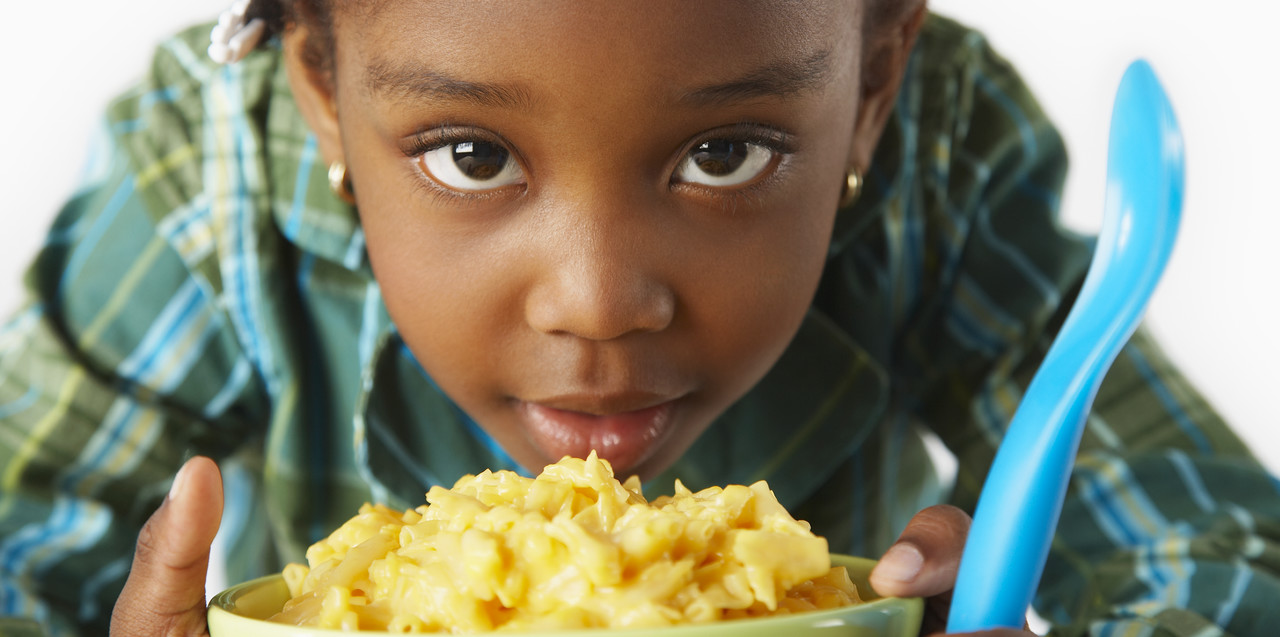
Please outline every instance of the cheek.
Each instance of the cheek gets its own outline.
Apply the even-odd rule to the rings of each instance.
[[[763,225],[741,245],[714,253],[687,268],[688,272],[701,272],[700,293],[688,301],[687,308],[695,330],[708,339],[708,360],[721,361],[719,365],[726,377],[735,378],[731,392],[742,393],[760,378],[777,359],[790,341],[809,308],[824,265],[833,219],[830,215],[794,215],[788,221]]]
[[[380,286],[385,305],[398,330],[427,372],[456,400],[470,401],[466,393],[500,372],[505,342],[521,322],[517,279],[506,268],[501,252],[475,247],[475,240],[465,234],[453,233],[446,227],[422,222],[424,217],[437,211],[423,209],[421,201],[414,204],[392,201],[390,197],[362,197],[360,204],[369,257]]]

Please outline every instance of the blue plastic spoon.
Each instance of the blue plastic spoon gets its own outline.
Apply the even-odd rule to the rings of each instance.
[[[1015,412],[982,490],[959,570],[947,627],[950,634],[1002,627],[1021,628],[1042,574],[1086,418],[1104,374],[1134,330],[1169,257],[1178,228],[1183,198],[1184,162],[1182,138],[1171,105],[1150,65],[1140,59],[1129,66],[1118,88],[1111,123],[1104,218],[1095,253],[1080,294]]]

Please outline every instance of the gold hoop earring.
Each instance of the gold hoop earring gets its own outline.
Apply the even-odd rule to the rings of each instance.
[[[343,161],[335,161],[330,164],[328,171],[328,178],[329,186],[334,195],[343,201],[349,204],[354,204],[355,200],[352,186],[347,173],[347,167]]]
[[[852,206],[858,199],[861,193],[863,185],[863,179],[861,174],[856,167],[852,167],[847,171],[845,182],[842,189],[839,207],[844,208]]]

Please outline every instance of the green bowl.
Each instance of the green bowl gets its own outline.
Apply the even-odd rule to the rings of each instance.
[[[577,629],[558,632],[516,632],[504,633],[524,637],[759,637],[785,635],[791,637],[917,637],[924,603],[919,599],[877,598],[862,604],[842,608],[762,618],[744,619],[657,629]],[[279,611],[290,595],[281,576],[274,575],[257,579],[230,588],[214,596],[209,604],[208,621],[210,637],[316,637],[352,634],[348,632],[295,626],[264,621]],[[833,554],[832,564],[845,566],[861,594],[873,594],[866,578],[876,562],[866,559]]]

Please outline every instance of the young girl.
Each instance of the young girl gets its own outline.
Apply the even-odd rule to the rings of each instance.
[[[973,31],[926,13],[922,0],[592,3],[255,1],[248,11],[279,36],[257,47],[213,48],[244,58],[222,66],[208,59],[209,28],[193,30],[161,46],[146,83],[111,106],[111,161],[62,212],[29,276],[33,300],[0,333],[1,498],[0,597],[7,629],[140,635],[202,633],[207,552],[221,520],[234,581],[277,569],[370,500],[412,507],[428,487],[488,468],[533,471],[561,457],[596,450],[622,475],[638,473],[652,489],[768,480],[780,499],[842,552],[884,557],[873,582],[882,594],[931,596],[930,631],[940,630],[968,517],[1002,431],[1082,280],[1090,245],[1057,227],[1054,207],[1066,163],[1059,138],[1011,69]],[[1118,360],[1097,402],[1037,606],[1062,634],[1260,634],[1275,615],[1280,502],[1270,478],[1141,331]],[[936,433],[960,460],[950,508],[931,470],[919,431]]]

